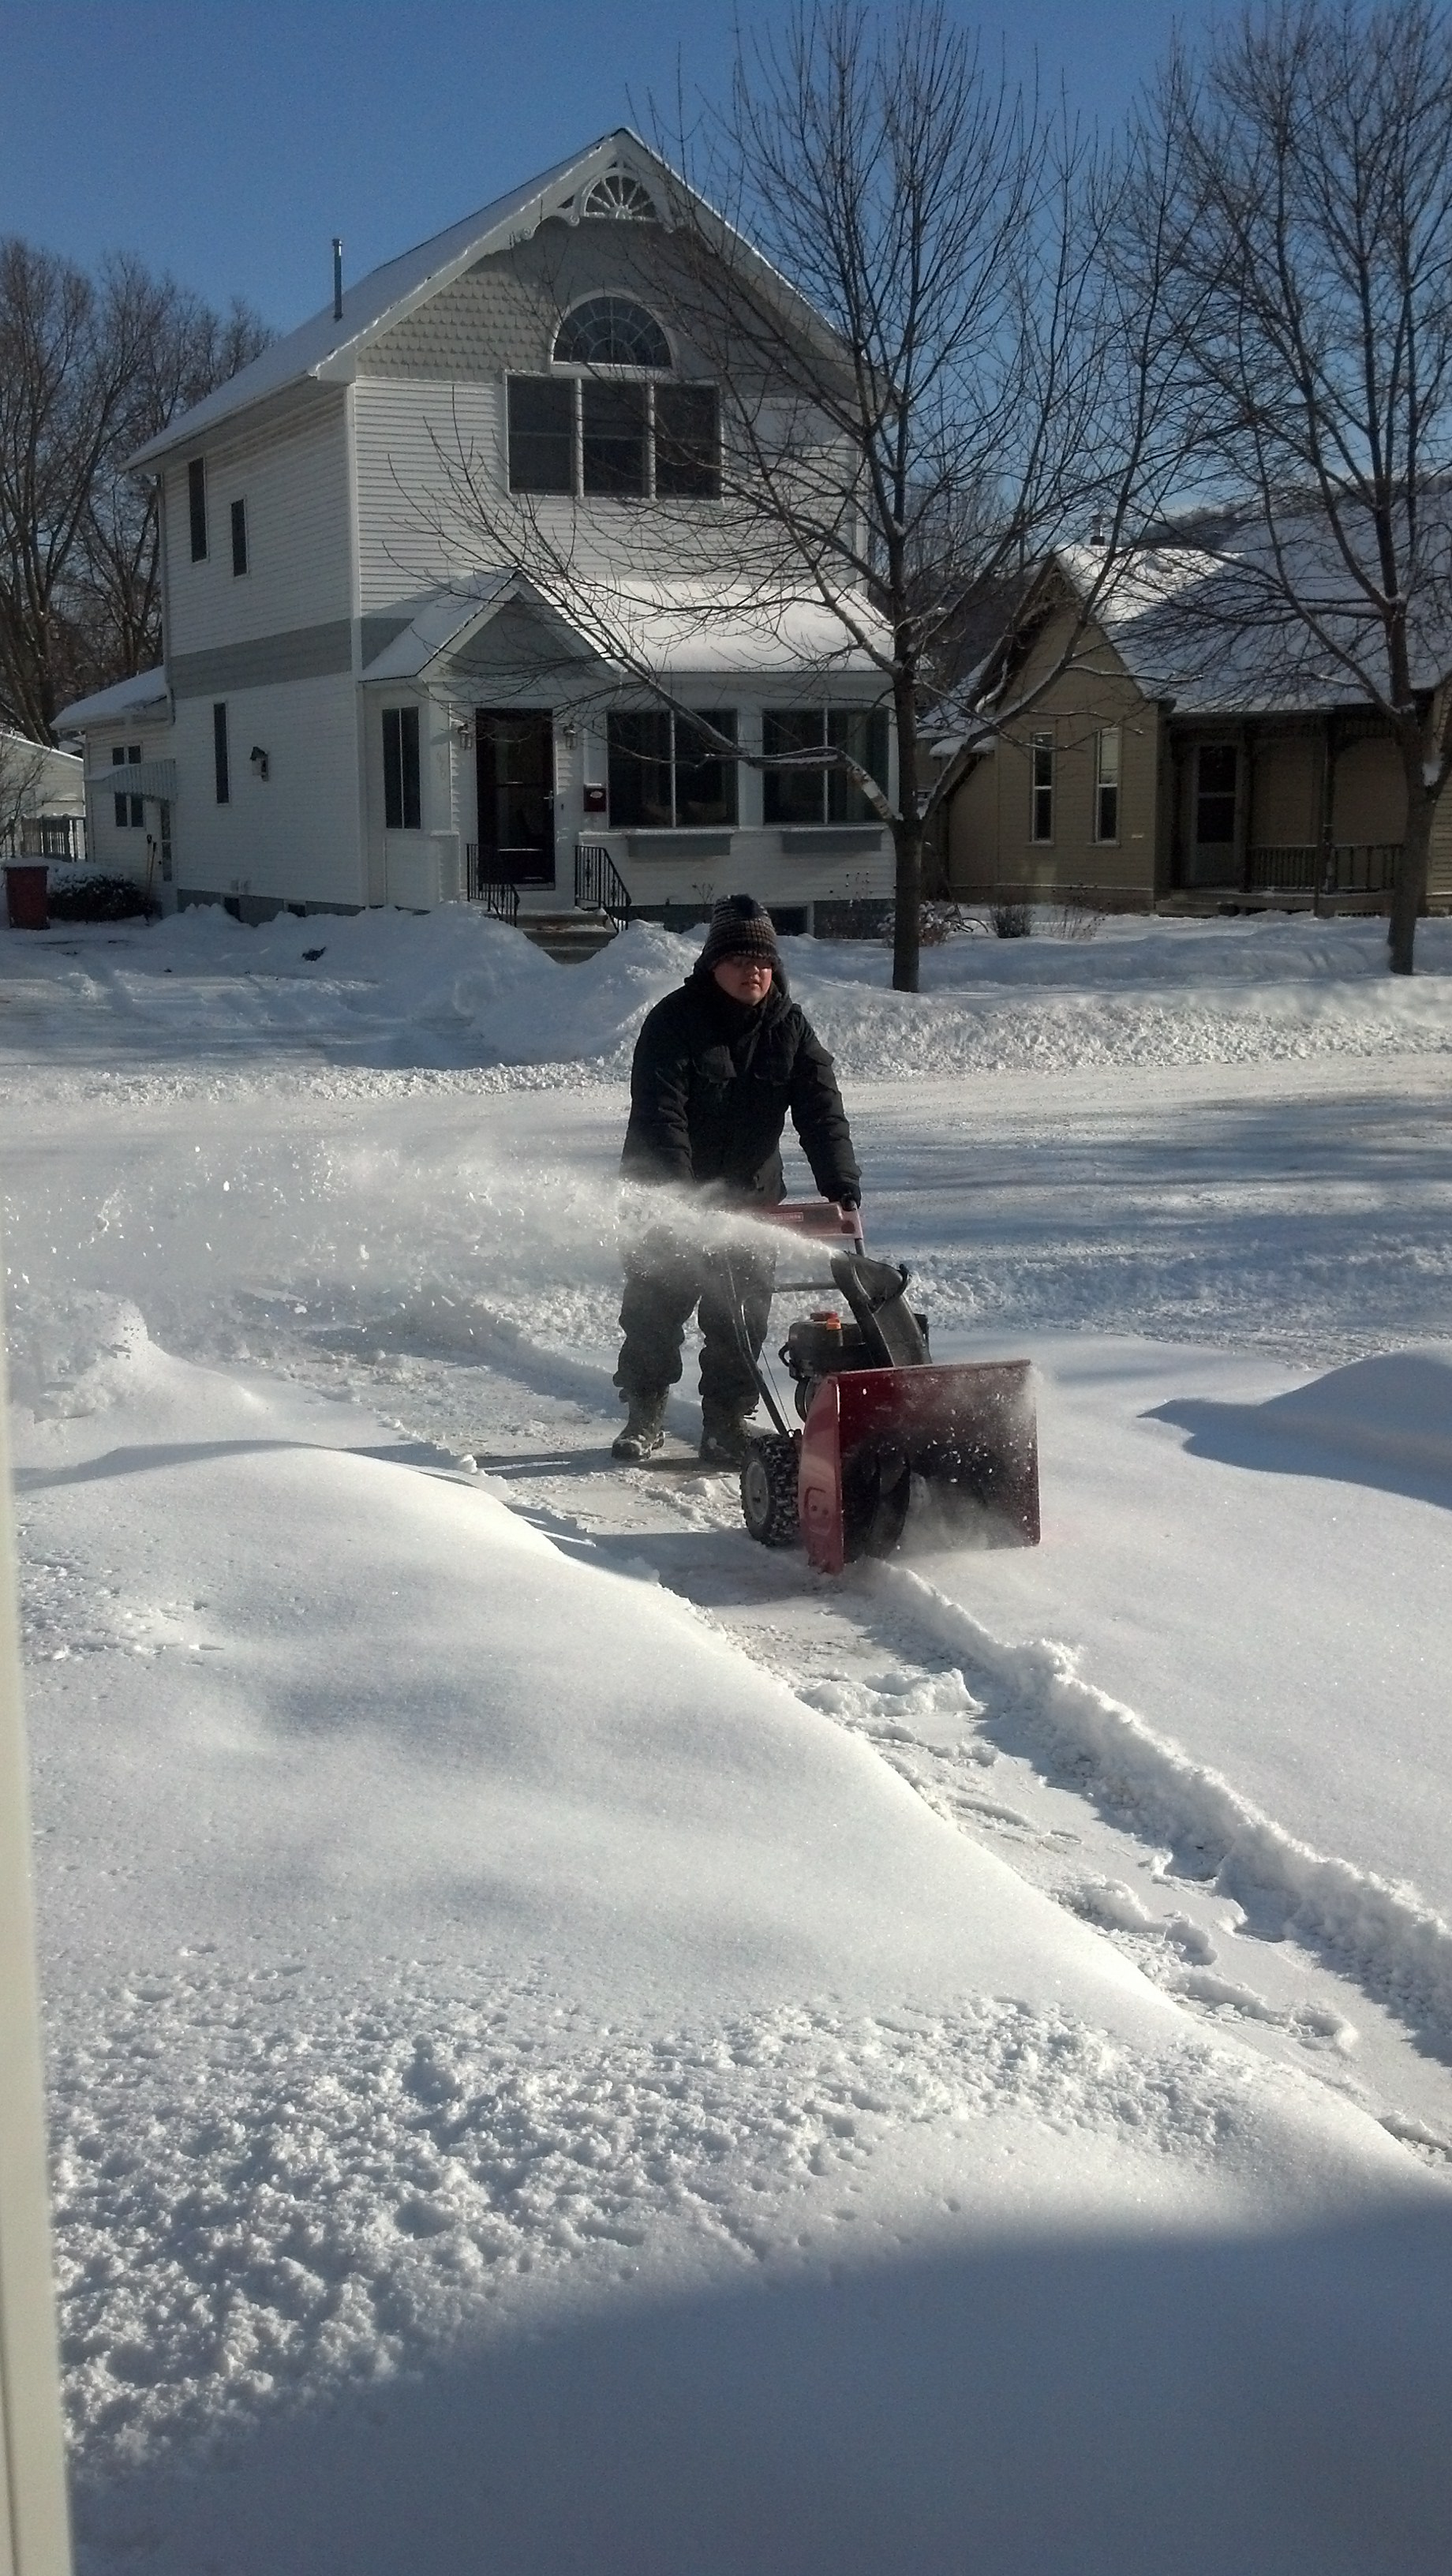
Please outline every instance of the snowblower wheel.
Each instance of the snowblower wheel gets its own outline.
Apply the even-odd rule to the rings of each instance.
[[[798,1443],[794,1438],[777,1434],[757,1439],[751,1456],[741,1471],[740,1488],[742,1509],[748,1533],[763,1546],[789,1545],[798,1535]]]
[[[849,1562],[863,1556],[884,1557],[892,1553],[902,1537],[908,1510],[911,1479],[908,1459],[900,1449],[888,1442],[868,1442],[843,1461],[842,1498],[845,1553]]]

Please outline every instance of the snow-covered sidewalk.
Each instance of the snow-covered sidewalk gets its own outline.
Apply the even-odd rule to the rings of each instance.
[[[87,2569],[461,2570],[1142,2570],[1440,2570],[1452,2539],[1445,2447],[1452,2129],[1440,1608],[1452,1487],[1444,981],[1377,982],[1363,926],[1227,925],[1209,1001],[1166,928],[936,956],[921,1006],[886,994],[880,962],[802,948],[844,1062],[877,1240],[915,1263],[943,1351],[1026,1347],[1040,1366],[1047,1538],[1035,1555],[918,1556],[829,1585],[750,1545],[727,1484],[677,1468],[623,1477],[606,1466],[621,1046],[680,946],[642,933],[590,969],[557,970],[491,932],[467,994],[430,924],[337,924],[359,971],[329,997],[281,952],[315,923],[257,936],[192,917],[109,959],[0,940],[0,1081],[67,2342]],[[926,1048],[930,1017],[954,1079],[885,1080],[882,1050]],[[1056,1047],[1048,1071],[1023,1071],[1012,1031]]]

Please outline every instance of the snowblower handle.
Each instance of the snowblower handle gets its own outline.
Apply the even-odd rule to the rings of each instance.
[[[776,1205],[752,1211],[759,1221],[776,1225],[812,1241],[828,1241],[860,1253],[865,1249],[860,1209],[827,1200],[814,1200],[807,1202],[784,1201]]]

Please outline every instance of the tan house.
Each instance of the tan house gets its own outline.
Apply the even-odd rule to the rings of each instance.
[[[1404,830],[1405,792],[1399,753],[1375,710],[1307,669],[1265,671],[1266,650],[1218,621],[1197,634],[1186,594],[1211,561],[1187,548],[1143,558],[1086,619],[1103,559],[1089,548],[1062,551],[1044,565],[974,692],[986,720],[954,743],[943,855],[949,892],[960,901],[1089,901],[1106,910],[1213,910],[1233,906],[1385,909]],[[1434,831],[1429,906],[1452,910],[1452,799],[1444,797]],[[1177,618],[1165,614],[1173,590]]]

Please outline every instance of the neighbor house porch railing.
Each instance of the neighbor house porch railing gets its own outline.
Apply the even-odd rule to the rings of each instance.
[[[574,896],[577,909],[600,911],[620,926],[631,919],[632,897],[605,844],[582,839],[576,842]]]
[[[1391,892],[1401,854],[1401,844],[1313,844],[1251,847],[1248,853],[1246,891],[1262,893],[1286,892],[1330,897]]]
[[[481,875],[479,843],[470,841],[465,848],[465,894],[468,901],[479,904],[487,913],[512,925],[516,924],[520,905],[519,887],[513,881]]]
[[[0,834],[0,851],[10,858],[64,861],[82,861],[86,855],[84,818],[77,816],[45,816],[23,815],[17,826]]]

